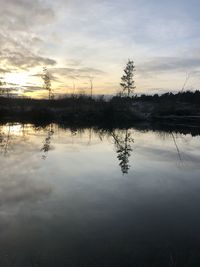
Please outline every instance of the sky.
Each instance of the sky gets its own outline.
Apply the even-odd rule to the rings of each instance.
[[[30,97],[44,97],[48,95],[43,88],[43,82],[41,76],[43,67],[47,67],[51,77],[52,87],[56,95],[72,93],[90,93],[90,79],[93,78],[93,94],[115,94],[120,91],[120,81],[123,71],[128,59],[134,60],[136,69],[135,76],[136,94],[144,93],[148,94],[181,91],[186,80],[185,90],[195,90],[200,88],[200,0],[169,0],[165,1],[153,0],[47,0],[0,0],[0,79],[6,83],[3,88],[9,88],[13,93]]]

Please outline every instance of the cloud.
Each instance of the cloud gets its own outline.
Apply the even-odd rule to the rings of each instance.
[[[0,69],[2,73],[14,72],[18,70],[18,69],[27,70],[39,66],[51,66],[56,65],[56,61],[53,59],[46,57],[41,56],[43,55],[38,55],[32,51],[31,50],[29,46],[31,41],[27,42],[27,45],[25,44],[26,42],[24,38],[23,37],[20,41],[16,38],[0,33]],[[37,39],[36,37],[32,37],[34,43],[36,41],[35,38]],[[39,40],[36,40],[39,42],[40,38]]]
[[[174,71],[183,71],[187,72],[190,71],[194,71],[200,68],[200,58],[194,57],[190,57],[186,58],[182,57],[158,57],[146,62],[143,62],[143,64],[138,66],[138,71],[143,72],[150,73],[154,72],[154,73]]]
[[[60,82],[58,78],[54,75],[52,75],[54,74],[49,72],[49,76],[51,80],[51,81]],[[39,73],[33,74],[30,76],[35,77],[42,79],[43,75],[43,73],[41,72]]]
[[[83,67],[81,68],[51,68],[50,71],[52,74],[62,76],[69,78],[88,78],[92,76],[97,76],[105,74],[105,72],[101,70],[95,68]]]
[[[27,70],[34,67],[38,66],[42,66],[47,65],[47,66],[56,64],[56,61],[52,59],[39,56],[32,54],[28,55],[17,52],[7,51],[9,52],[4,53],[4,55],[0,55],[0,61],[7,66],[15,67]]]
[[[35,26],[46,24],[47,24],[53,21],[54,17],[54,13],[53,9],[45,4],[44,1],[36,0],[32,1],[20,0],[9,0],[7,1],[1,0],[0,19],[1,28],[11,31],[24,31],[29,29]]]
[[[41,91],[45,89],[44,88],[39,86],[34,86],[28,85],[30,86],[23,86],[23,89],[24,93],[32,93],[37,91]]]
[[[115,84],[119,83],[124,62],[129,57],[135,60],[138,72],[145,75],[144,79],[149,88],[169,87],[169,84],[160,84],[151,78],[158,73],[181,72],[196,71],[199,67],[199,54],[193,55],[194,48],[199,46],[200,39],[199,34],[200,21],[198,12],[200,5],[199,1],[195,0],[188,1],[184,0],[172,0],[156,2],[155,0],[101,0],[87,0],[83,1],[77,0],[36,0],[32,1],[26,0],[0,0],[0,49],[1,53],[0,64],[3,73],[15,71],[19,69],[31,71],[34,67],[46,65],[56,67],[52,72],[53,80],[57,82],[62,77],[62,82],[66,83],[68,78],[73,79],[86,79],[90,76],[100,76],[98,83],[99,88],[103,86],[107,92],[116,91],[115,87],[105,83],[105,78]],[[137,83],[142,89],[144,83],[139,75]],[[176,87],[177,81],[171,81],[170,87]],[[107,74],[103,76],[101,69]],[[84,69],[82,66],[90,66]],[[146,61],[147,57],[152,60]],[[185,78],[179,76],[181,80]]]
[[[38,53],[38,49],[43,43],[42,38],[36,32],[38,28],[43,27],[54,21],[55,15],[53,10],[51,6],[46,2],[38,0],[33,1],[19,0],[10,0],[6,1],[0,0],[1,9],[0,10],[0,68],[3,70],[2,73],[11,72],[12,67],[14,72],[18,69],[28,70],[34,67],[44,65],[55,65],[56,61],[52,59],[47,56],[44,56],[40,53]]]
[[[0,73],[6,73],[11,72],[11,70],[7,68],[0,68]]]

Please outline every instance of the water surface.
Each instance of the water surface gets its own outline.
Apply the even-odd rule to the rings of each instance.
[[[17,123],[0,125],[0,261],[6,266],[43,266],[184,266],[199,266],[200,235],[200,137],[197,135],[160,131],[129,129],[71,129],[52,124],[42,128],[27,124],[27,125]]]

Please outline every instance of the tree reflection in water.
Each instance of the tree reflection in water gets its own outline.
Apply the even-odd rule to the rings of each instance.
[[[47,136],[44,141],[43,148],[42,146],[41,151],[43,151],[42,159],[46,160],[45,159],[47,158],[48,152],[50,149],[51,143],[51,139],[54,133],[54,126],[55,125],[51,124],[47,127]]]
[[[8,124],[0,126],[0,144],[1,152],[5,157],[8,156],[9,152],[10,152],[12,143],[14,143],[13,136],[12,129],[15,129],[18,124],[10,123],[8,123]]]
[[[127,129],[125,130],[114,130],[100,129],[88,128],[88,136],[89,140],[87,144],[91,146],[92,138],[92,132],[96,132],[102,141],[104,136],[111,137],[114,142],[114,145],[116,149],[117,157],[119,161],[119,165],[123,174],[128,174],[129,168],[130,170],[129,157],[131,156],[133,139],[131,136],[131,131]],[[26,141],[26,137],[28,129],[36,133],[37,129],[34,127],[29,125],[29,127],[23,124],[9,124],[0,127],[0,145],[3,156],[7,156],[10,149],[9,148],[13,142],[15,143],[17,142]],[[51,147],[52,136],[54,135],[55,131],[55,125],[50,123],[46,128],[42,128],[46,135],[41,150],[43,153],[41,158],[45,160]],[[82,134],[86,131],[83,129],[72,128],[70,129],[72,136],[76,137],[78,133]],[[19,134],[20,140],[13,137],[18,133]]]
[[[119,161],[119,165],[123,174],[128,174],[128,172],[130,168],[129,162],[129,158],[131,155],[131,153],[133,150],[131,145],[134,141],[132,137],[131,138],[131,133],[130,131],[126,129],[127,130],[118,133],[112,132],[111,135],[113,137],[115,146],[116,147],[117,157]]]
[[[3,129],[3,126],[1,126],[0,133],[0,141],[1,145],[2,153],[4,156],[7,156],[8,152],[9,145],[10,139],[10,128],[11,130],[10,126],[11,128],[10,123],[7,128],[7,132],[6,133]]]
[[[129,163],[129,158],[131,155],[132,150],[133,152],[132,146],[132,142],[133,144],[134,140],[131,135],[131,131],[128,129],[124,130],[99,130],[99,136],[101,140],[102,140],[105,135],[112,138],[114,140],[114,144],[116,149],[117,157],[119,161],[119,165],[123,174],[128,174],[130,167],[131,167]]]
[[[21,123],[7,123],[3,125],[0,125],[0,146],[1,154],[6,157],[7,156],[12,153],[15,149],[15,146],[23,142],[26,142],[28,138],[27,134],[29,129],[33,129],[34,128],[30,125]]]
[[[17,123],[7,123],[3,125],[0,125],[0,153],[5,157],[14,152],[16,144],[18,144],[27,142],[32,134],[37,135],[37,132],[41,132],[47,136],[43,139],[42,148],[38,149],[42,151],[42,159],[46,159],[52,143],[52,138],[54,134],[57,136],[60,129],[67,133],[71,132],[71,136],[73,137],[72,143],[76,144],[76,143],[80,142],[79,137],[83,138],[81,142],[87,140],[87,144],[88,146],[92,145],[93,139],[97,136],[102,142],[104,137],[111,138],[115,147],[120,168],[123,174],[128,174],[130,167],[129,159],[133,150],[132,148],[132,144],[134,140],[131,135],[133,130],[129,129],[113,129],[91,128],[61,127],[54,124],[50,124],[45,127],[37,127],[33,125],[29,124]],[[177,136],[179,136],[179,133],[174,134],[171,130],[167,132],[163,131],[157,131],[156,134],[158,134],[159,138],[171,138],[176,149],[179,161],[183,164],[183,157],[177,141]]]

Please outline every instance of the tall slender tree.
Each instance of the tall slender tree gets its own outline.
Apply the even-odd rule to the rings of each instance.
[[[43,69],[43,74],[42,76],[44,84],[43,86],[45,90],[46,89],[48,92],[48,97],[49,99],[53,99],[54,97],[51,85],[51,80],[50,75],[47,68],[45,66]]]
[[[135,82],[133,78],[134,78],[135,66],[133,61],[129,59],[124,70],[124,74],[121,78],[121,82],[120,84],[122,88],[123,93],[126,93],[129,98],[130,94],[134,92],[135,86]]]

